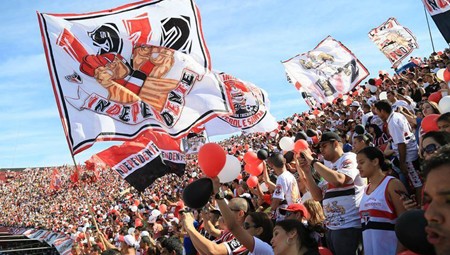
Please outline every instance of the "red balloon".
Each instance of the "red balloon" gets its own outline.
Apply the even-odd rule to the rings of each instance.
[[[264,167],[262,162],[258,164],[246,164],[244,168],[244,170],[250,174],[255,176],[259,176],[262,172]]]
[[[444,80],[445,82],[449,82],[450,80],[450,71],[446,68],[443,75],[444,76]]]
[[[140,201],[137,199],[134,200],[134,205],[137,206],[140,204]]]
[[[300,139],[296,141],[294,145],[294,150],[296,153],[306,151],[304,150],[308,149],[309,145],[308,145],[307,141],[303,140],[304,139]]]
[[[428,98],[429,101],[432,101],[438,104],[441,99],[442,99],[442,95],[440,91],[436,91],[438,92],[431,93],[429,97]]]
[[[382,80],[381,79],[377,79],[375,82],[375,86],[380,86],[382,84]]]
[[[247,180],[247,182],[246,182],[249,187],[254,188],[257,186],[258,182],[258,178],[255,176],[250,176]]]
[[[143,226],[142,222],[140,218],[136,218],[135,221],[134,225],[135,227],[136,228],[142,226]]]
[[[160,209],[158,210],[162,213],[160,214],[165,214],[167,211],[167,206],[165,204],[161,204],[158,209]]]
[[[437,123],[437,119],[438,119],[440,115],[438,114],[431,114],[425,117],[424,117],[421,123],[422,130],[426,133],[432,131],[439,131],[439,129]]]
[[[258,158],[256,153],[252,151],[249,151],[245,153],[243,159],[245,163],[250,164],[258,164],[256,163],[261,161]]]
[[[396,254],[399,255],[420,255],[411,251],[407,250],[408,251],[403,251],[403,252]]]
[[[322,255],[333,255],[333,254],[328,248],[322,247],[318,247],[319,249],[319,254]]]
[[[222,147],[215,143],[208,143],[203,145],[200,150],[198,154],[198,162],[201,169],[206,176],[213,178],[217,176],[224,166],[226,161],[226,154]]]

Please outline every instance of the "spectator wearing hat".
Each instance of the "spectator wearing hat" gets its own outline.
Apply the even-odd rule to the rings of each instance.
[[[352,112],[352,117],[355,119],[361,119],[364,113],[359,102],[357,101],[353,101],[350,105]]]
[[[418,154],[418,147],[414,133],[405,116],[399,113],[393,111],[393,109],[388,101],[383,100],[376,103],[375,106],[377,110],[377,115],[387,124],[389,133],[392,139],[392,147],[398,160],[398,166],[403,174],[408,177],[408,179],[411,185],[416,191],[416,196],[419,200],[422,186],[422,182],[417,169],[419,169]]]
[[[303,204],[299,203],[295,203],[290,205],[285,208],[280,208],[279,210],[280,214],[284,215],[286,220],[287,219],[295,219],[300,221],[306,225],[309,218],[309,213],[305,206]]]
[[[326,235],[328,247],[337,255],[354,254],[361,251],[361,225],[358,210],[364,186],[364,182],[357,169],[356,154],[349,152],[344,154],[341,139],[335,132],[324,132],[320,142],[320,151],[327,163],[323,163],[314,158],[309,150],[304,151],[300,160],[302,168],[305,173],[308,187],[314,199],[318,201],[322,201],[326,220],[326,226],[328,230]],[[315,182],[311,172],[311,167],[323,177],[323,181],[318,184]]]

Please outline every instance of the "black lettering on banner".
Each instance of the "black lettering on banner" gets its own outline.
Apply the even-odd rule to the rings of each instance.
[[[147,104],[142,101],[141,102],[141,113],[143,117],[144,118],[153,116],[152,115],[150,108]]]
[[[171,114],[167,112],[164,112],[160,115],[164,118],[163,119],[167,126],[172,126],[174,123],[174,118]]]
[[[120,119],[125,122],[128,122],[130,120],[129,116],[130,108],[131,107],[127,106],[124,105],[122,109],[122,111],[120,115],[119,114],[119,119]]]
[[[110,107],[111,102],[110,102],[106,100],[100,99],[96,105],[95,107],[95,111],[97,112],[101,112],[105,111],[105,110],[109,105]]]
[[[181,105],[183,102],[182,98],[181,97],[181,96],[176,93],[175,94],[172,90],[169,94],[169,101],[177,103]]]
[[[193,82],[196,77],[193,74],[184,72],[182,77],[181,82],[182,82],[190,86]]]
[[[160,45],[164,47],[171,48],[178,51],[189,54],[191,52],[192,42],[190,38],[190,18],[187,16],[181,16],[176,18],[172,17],[161,20],[161,38]]]

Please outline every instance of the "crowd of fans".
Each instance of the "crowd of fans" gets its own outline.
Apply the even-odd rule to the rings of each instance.
[[[182,196],[185,187],[202,176],[196,155],[187,155],[185,176],[180,177],[170,174],[159,179],[142,193],[138,193],[112,171],[105,170],[92,182],[88,175],[76,184],[69,180],[75,168],[58,167],[61,174],[59,190],[50,190],[49,186],[52,169],[29,170],[18,175],[8,183],[0,187],[0,224],[12,227],[29,227],[45,229],[70,235],[74,242],[72,254],[323,254],[392,254],[408,250],[397,239],[394,229],[397,220],[405,211],[417,208],[426,208],[425,216],[429,224],[428,241],[434,245],[437,254],[450,254],[449,242],[445,240],[449,233],[446,199],[441,197],[450,190],[449,174],[450,112],[441,112],[433,93],[440,92],[442,96],[448,95],[448,83],[436,79],[436,73],[443,68],[450,70],[450,50],[446,49],[443,53],[434,53],[428,58],[412,58],[410,67],[392,75],[384,72],[331,103],[312,110],[291,116],[280,122],[277,130],[269,133],[245,134],[234,136],[218,143],[230,154],[242,159],[246,152],[265,150],[268,154],[256,186],[247,182],[249,175],[245,170],[234,182],[221,184],[217,178],[212,179],[213,191],[209,202],[202,209],[196,210],[185,207]],[[278,143],[284,136],[308,141],[309,149],[301,152],[284,151]],[[422,120],[430,114],[438,114],[436,128],[422,127]]]

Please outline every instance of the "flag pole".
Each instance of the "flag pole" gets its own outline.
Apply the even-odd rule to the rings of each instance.
[[[82,187],[80,184],[80,187],[82,191],[84,196],[86,197],[88,205],[88,210],[92,218],[96,231],[102,235],[104,234],[102,233],[101,233],[98,227],[97,221],[95,216],[92,210],[91,205],[90,199],[87,194],[85,190],[85,187]],[[72,155],[72,159],[75,167],[75,171],[78,171],[78,166],[75,159],[73,153]],[[105,242],[103,238],[100,238],[104,247],[106,248],[106,246]]]
[[[429,33],[431,43],[433,51],[434,52],[436,52],[434,46],[434,44],[431,31],[430,27],[427,13],[425,5],[423,6],[424,8],[424,12],[427,23],[427,25]]]

